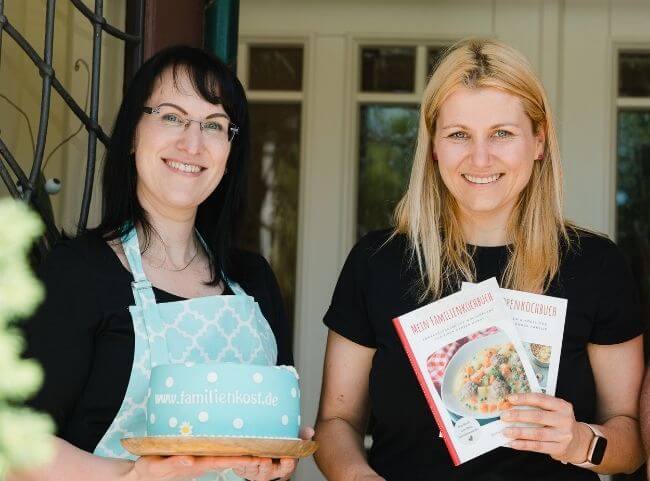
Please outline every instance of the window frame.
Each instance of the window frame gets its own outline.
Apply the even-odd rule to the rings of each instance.
[[[248,103],[281,104],[300,104],[299,160],[299,175],[296,235],[296,260],[294,286],[294,302],[292,307],[295,318],[291,320],[293,327],[292,338],[294,355],[297,355],[297,349],[300,337],[301,322],[300,317],[305,301],[303,300],[304,226],[305,205],[308,195],[306,188],[306,161],[307,143],[309,128],[309,100],[311,92],[311,78],[313,38],[309,36],[291,36],[276,34],[263,35],[239,35],[238,42],[238,52],[237,75],[246,93]],[[302,72],[302,89],[298,91],[249,90],[248,79],[249,50],[251,46],[278,47],[302,47],[303,51]]]
[[[612,96],[613,100],[611,110],[611,139],[610,143],[611,149],[610,153],[611,159],[609,173],[610,200],[609,225],[610,236],[616,243],[618,236],[618,210],[616,202],[616,198],[618,181],[618,147],[619,143],[618,134],[618,119],[620,110],[650,110],[650,96],[644,97],[635,97],[619,96],[619,58],[621,53],[630,52],[640,52],[650,54],[650,43],[646,42],[616,42],[613,46],[612,65],[611,69],[612,79]]]
[[[363,105],[379,104],[388,106],[393,105],[412,105],[419,109],[422,96],[430,74],[427,70],[427,54],[429,48],[447,47],[459,41],[462,37],[450,36],[422,37],[384,36],[370,35],[366,36],[358,35],[347,39],[350,51],[348,62],[350,68],[349,87],[350,92],[348,114],[352,128],[349,132],[349,137],[347,156],[349,160],[347,193],[348,197],[345,204],[349,209],[342,215],[344,241],[346,245],[351,246],[357,242],[358,208],[360,166],[359,157],[361,126],[361,109]],[[414,89],[412,93],[361,92],[361,65],[362,51],[363,47],[415,47],[415,74]]]

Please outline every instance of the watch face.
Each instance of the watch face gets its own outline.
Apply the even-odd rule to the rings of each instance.
[[[607,445],[607,439],[603,437],[597,436],[595,444],[591,455],[591,459],[589,460],[592,464],[599,465],[602,461],[604,457],[605,452]]]

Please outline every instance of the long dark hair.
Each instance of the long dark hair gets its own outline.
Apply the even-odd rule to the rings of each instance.
[[[232,121],[240,128],[233,140],[226,165],[228,169],[216,189],[199,205],[196,220],[196,228],[210,249],[212,277],[209,284],[215,285],[230,274],[229,256],[238,222],[241,217],[246,181],[246,172],[250,150],[249,122],[247,102],[243,87],[229,67],[212,54],[196,48],[185,46],[174,46],[160,51],[143,64],[129,85],[118,113],[104,161],[102,176],[102,217],[100,225],[94,230],[108,241],[115,240],[125,234],[134,225],[141,225],[145,236],[144,245],[148,245],[153,229],[136,195],[137,175],[133,153],[136,128],[143,114],[143,110],[163,72],[171,70],[176,87],[180,76],[187,76],[195,90],[203,99],[214,104],[220,103]]]

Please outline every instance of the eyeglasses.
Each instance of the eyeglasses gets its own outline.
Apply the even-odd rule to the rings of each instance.
[[[159,122],[162,127],[167,128],[174,132],[179,132],[188,128],[192,122],[198,123],[201,131],[207,137],[221,143],[225,143],[232,142],[233,138],[239,131],[239,127],[229,121],[225,115],[220,115],[214,118],[203,120],[197,120],[184,116],[171,106],[159,106],[157,107],[144,107],[142,112],[153,116]]]

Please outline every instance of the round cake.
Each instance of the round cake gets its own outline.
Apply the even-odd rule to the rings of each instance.
[[[147,405],[147,436],[241,437],[297,439],[300,425],[300,395],[297,372],[292,366],[266,366],[229,363],[201,364],[186,363],[155,366],[151,372],[150,387]]]

